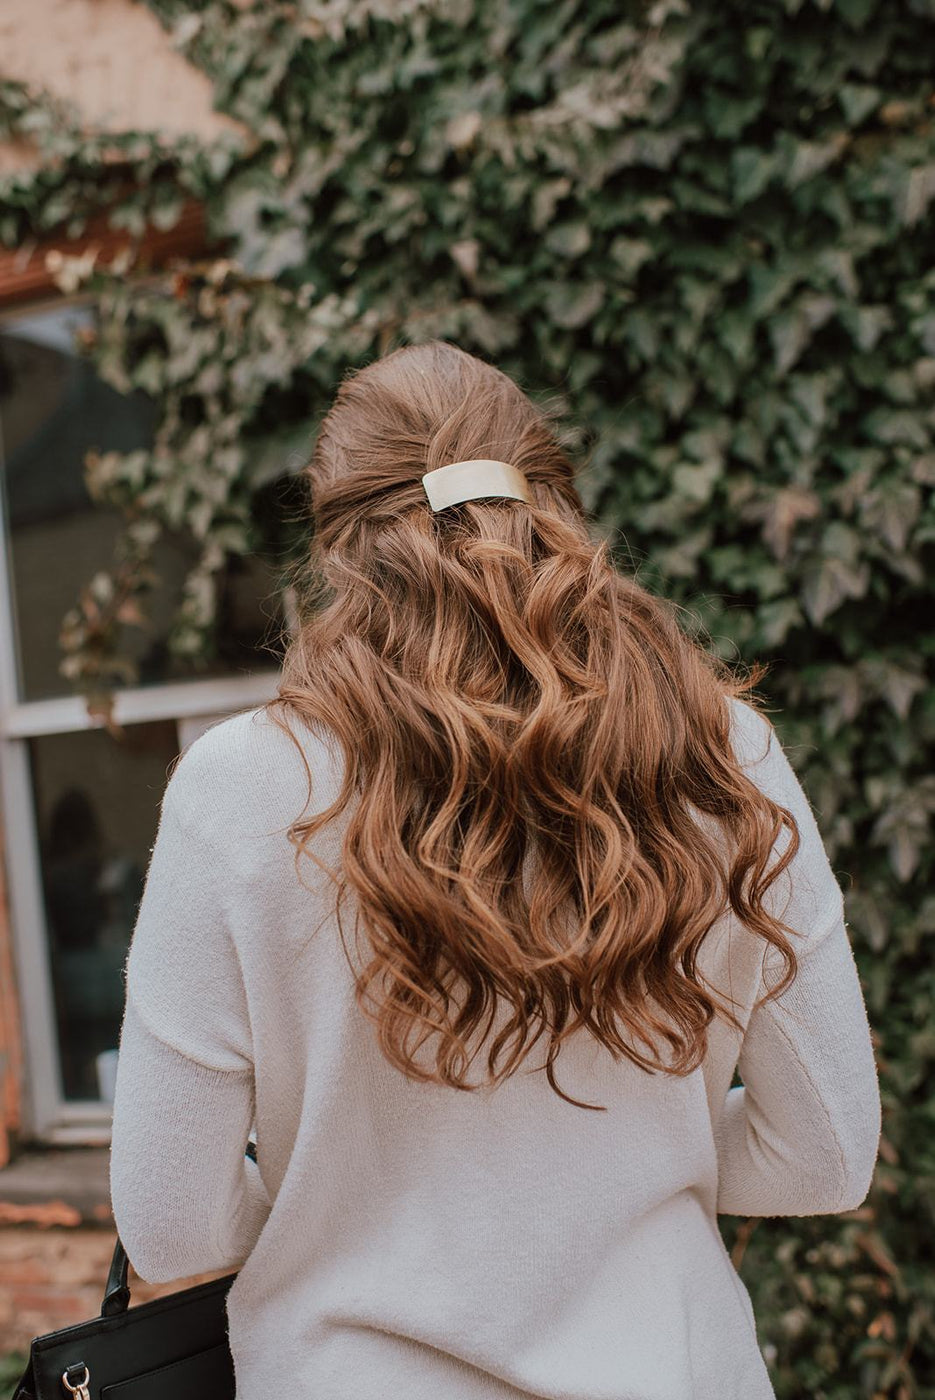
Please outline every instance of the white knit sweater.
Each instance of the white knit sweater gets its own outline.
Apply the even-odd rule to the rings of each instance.
[[[751,1301],[721,1241],[716,1215],[808,1215],[853,1210],[868,1194],[881,1130],[880,1098],[868,1023],[837,885],[805,794],[779,743],[750,706],[732,701],[733,744],[755,783],[796,814],[801,850],[767,897],[800,934],[800,971],[791,991],[749,1016],[771,966],[763,943],[726,915],[703,946],[700,967],[713,984],[736,998],[744,1036],[715,1021],[705,1064],[687,1078],[646,1074],[580,1035],[565,1044],[555,1065],[558,1082],[571,1096],[608,1106],[604,1114],[573,1107],[549,1089],[538,1053],[498,1089],[468,1093],[410,1081],[385,1061],[355,1000],[324,874],[303,859],[298,880],[285,831],[309,799],[304,766],[290,739],[259,709],[218,722],[187,749],[169,780],[129,958],[113,1122],[110,1187],[117,1226],[135,1271],[148,1282],[180,1280],[202,1272],[240,1269],[227,1305],[239,1400],[519,1400],[766,1400],[774,1394],[758,1343]],[[314,780],[309,811],[326,806],[337,792],[341,760],[323,735],[300,729]],[[316,849],[336,865],[346,814]],[[257,1133],[259,1169],[243,1154],[250,1131]],[[353,912],[348,902],[341,920],[353,951]],[[745,1087],[730,1087],[736,1065]]]

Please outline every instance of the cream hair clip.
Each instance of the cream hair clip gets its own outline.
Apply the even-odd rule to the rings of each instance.
[[[527,479],[521,470],[512,464],[492,459],[470,459],[447,464],[423,475],[421,479],[432,511],[437,511],[462,501],[484,497],[508,497],[522,500],[529,504],[533,502],[532,493]]]

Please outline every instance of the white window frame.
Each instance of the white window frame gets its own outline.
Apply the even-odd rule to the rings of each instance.
[[[11,934],[23,1046],[22,1125],[24,1138],[52,1144],[107,1145],[111,1140],[112,1108],[106,1100],[66,1100],[61,1075],[36,813],[29,760],[29,740],[36,736],[77,732],[102,727],[102,719],[90,716],[81,695],[30,701],[19,700],[17,643],[5,495],[0,489],[0,818],[3,840],[0,856],[5,862]],[[115,693],[113,717],[120,726],[170,719],[178,723],[179,751],[211,720],[252,708],[276,696],[281,670],[265,669],[246,675],[120,688]],[[287,588],[283,597],[287,632],[295,629],[295,606]]]
[[[72,732],[98,727],[88,716],[81,698],[15,704],[4,694],[0,716],[0,797],[9,911],[23,1046],[24,1080],[21,1086],[24,1137],[54,1144],[109,1144],[112,1108],[105,1100],[66,1100],[62,1084],[49,951],[49,934],[44,903],[37,820],[29,761],[29,739],[39,735]],[[179,726],[179,751],[191,740],[184,735],[191,724],[196,732],[215,719],[260,705],[276,694],[281,672],[276,671],[235,678],[128,689],[119,692],[113,713],[118,723],[126,725],[170,718]],[[9,672],[8,615],[0,619],[4,689]],[[7,608],[8,600],[0,599],[0,607]]]

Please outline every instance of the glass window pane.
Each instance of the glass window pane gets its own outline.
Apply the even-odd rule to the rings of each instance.
[[[108,1077],[118,1043],[124,996],[123,969],[157,827],[159,804],[166,785],[168,768],[180,749],[174,720],[127,726],[118,742],[104,728],[37,737],[29,740],[64,1095],[68,1100],[108,1098]]]
[[[155,425],[155,407],[145,394],[120,395],[97,376],[92,362],[77,352],[74,333],[95,323],[92,304],[52,303],[0,321],[0,488],[4,492],[17,646],[20,699],[29,700],[72,694],[70,683],[60,674],[59,630],[64,616],[95,572],[110,567],[123,516],[118,511],[93,504],[84,483],[84,458],[89,449],[128,451],[150,445]],[[126,626],[121,650],[139,666],[138,685],[254,672],[275,668],[281,653],[277,644],[283,621],[278,564],[262,554],[230,560],[220,580],[217,655],[204,660],[171,658],[165,642],[186,575],[199,556],[199,545],[189,531],[164,536],[156,545],[152,563],[159,582],[144,603],[151,622],[145,629]]]

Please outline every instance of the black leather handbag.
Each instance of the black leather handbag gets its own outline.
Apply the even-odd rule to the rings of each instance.
[[[105,1287],[100,1316],[38,1337],[32,1340],[27,1366],[11,1400],[190,1400],[235,1400],[235,1376],[228,1336],[226,1305],[227,1293],[237,1274],[231,1273],[129,1308],[128,1257],[118,1235]],[[256,1145],[250,1140],[245,1151],[256,1162]]]

